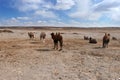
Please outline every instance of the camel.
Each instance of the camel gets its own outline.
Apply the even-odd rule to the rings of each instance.
[[[41,32],[40,35],[40,40],[44,40],[42,41],[45,42],[46,34],[45,32]]]
[[[116,37],[112,37],[112,40],[117,40],[117,38]]]
[[[63,38],[61,34],[59,33],[54,34],[52,31],[51,36],[52,37],[54,44],[54,48],[52,48],[58,50],[58,41],[60,46],[59,52],[61,49],[62,51],[63,43]]]
[[[88,36],[84,36],[84,40],[89,40]]]
[[[33,39],[34,37],[34,33],[32,32],[28,32],[28,35],[30,39]]]
[[[89,43],[91,43],[96,44],[97,42],[97,40],[90,37],[89,39]]]
[[[110,41],[110,34],[105,33],[104,37],[103,38],[103,48],[107,48],[106,47],[108,48],[108,45]]]

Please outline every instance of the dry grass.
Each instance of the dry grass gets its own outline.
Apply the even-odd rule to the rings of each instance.
[[[13,31],[5,29],[4,30],[0,30],[0,33],[13,33]]]

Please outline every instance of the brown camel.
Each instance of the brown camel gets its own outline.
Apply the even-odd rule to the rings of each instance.
[[[57,51],[58,47],[58,41],[60,45],[60,47],[59,51],[62,50],[63,44],[63,38],[61,34],[59,33],[53,34],[55,33],[51,33],[51,36],[53,40],[54,44],[54,49],[56,49]]]
[[[89,37],[88,36],[84,36],[84,40],[89,40]]]
[[[33,39],[34,37],[34,33],[32,32],[28,32],[28,35],[30,39]]]
[[[97,40],[90,37],[89,39],[89,43],[96,44],[97,42]]]
[[[110,34],[105,33],[104,37],[103,38],[103,48],[107,48],[106,47],[108,48],[108,45],[110,41]]]
[[[46,34],[45,32],[41,32],[40,35],[40,40],[44,40],[42,41],[45,42]]]

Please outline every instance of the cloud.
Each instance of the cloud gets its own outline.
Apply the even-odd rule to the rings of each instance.
[[[24,12],[28,11],[35,10],[39,9],[41,7],[39,5],[43,3],[43,0],[16,0],[18,1],[14,0],[12,1],[14,5],[14,8],[16,8],[20,11]]]
[[[76,8],[74,12],[73,10],[73,12],[68,14],[71,18],[75,18],[83,20],[95,21],[100,19],[100,17],[104,14],[102,12],[98,13],[100,12],[96,12],[94,7],[96,4],[100,4],[98,3],[95,4],[91,1],[93,0],[85,0],[83,1],[79,0],[75,0],[76,4]]]
[[[28,17],[11,17],[13,18],[3,20],[1,25],[8,26],[23,26],[28,24],[24,24],[28,22],[29,22],[30,18]]]
[[[17,17],[18,20],[30,20],[30,18],[28,17]]]
[[[92,24],[88,22],[82,22],[74,20],[72,20],[68,23],[62,21],[50,20],[46,21],[46,20],[30,21],[24,21],[18,20],[18,19],[13,17],[13,18],[3,21],[1,25],[0,23],[0,25],[9,26],[19,26],[17,25],[22,26],[50,26],[65,27],[110,27],[108,26],[115,27],[113,26],[118,27],[119,27],[119,24],[111,24],[113,23],[108,24],[103,22],[92,22]]]
[[[73,25],[78,26],[76,25],[87,26],[93,26],[98,25],[96,26],[103,25],[111,23],[111,25],[116,25],[116,23],[120,24],[120,23],[117,23],[120,21],[119,17],[120,17],[119,11],[120,13],[120,1],[118,0],[12,0],[14,4],[13,3],[14,8],[16,8],[22,15],[26,15],[28,17],[22,16],[14,17],[10,19],[6,20],[10,23],[13,24],[17,23],[27,25],[27,23],[31,24],[32,25],[66,25]],[[105,20],[109,20],[108,21],[104,22]]]
[[[6,20],[4,20],[2,21],[2,25],[19,25],[19,20],[18,20],[14,17],[11,18]]]
[[[120,21],[119,16],[120,18],[120,13],[119,15],[120,9],[120,1],[118,0],[103,0],[99,1],[96,3],[94,3],[90,0],[83,0],[85,1],[78,0],[74,0],[76,4],[76,9],[70,13],[67,14],[70,16],[70,17],[75,19],[75,18],[84,20],[95,21],[99,21],[104,15],[104,17],[107,16],[105,17],[110,19],[108,20],[119,21]]]
[[[18,8],[16,9],[20,11],[20,12],[29,13],[29,15],[33,16],[32,17],[36,16],[40,16],[44,18],[56,18],[57,17],[53,11],[48,9],[52,9],[53,7],[53,6],[50,2],[46,2],[46,0],[18,0],[14,2],[14,8]],[[25,20],[26,19],[27,21],[28,18],[19,17],[19,19],[24,19]]]
[[[57,3],[53,4],[54,3],[47,0],[16,0],[18,1],[14,0],[13,0],[14,6],[19,10],[24,12],[34,10],[43,9],[44,8],[49,9],[62,10],[66,10],[70,9],[75,5],[75,1],[73,0],[56,0],[56,2]]]
[[[57,2],[55,6],[54,5],[55,8],[53,9],[60,10],[67,10],[72,8],[75,4],[74,0],[57,0]]]
[[[110,11],[109,18],[110,16],[112,20],[118,22],[120,21],[120,7],[115,7],[117,8],[111,8],[111,13]]]
[[[8,23],[18,23],[20,21],[18,20],[17,19],[13,17],[13,19],[12,17],[9,21],[8,19]]]
[[[100,13],[101,15],[101,16],[105,14],[107,14],[107,17],[111,18],[111,20],[116,21],[120,21],[119,16],[120,18],[120,13],[119,15],[120,9],[120,1],[118,0],[103,0],[103,1],[93,6],[93,9],[95,13]]]
[[[120,5],[120,1],[118,0],[105,0],[95,5],[94,6],[94,11],[100,12],[104,11],[107,12],[105,11],[110,11],[111,8],[119,7]]]
[[[57,18],[57,17],[52,11],[42,10],[38,10],[40,11],[36,11],[35,14],[35,15],[39,15],[45,18]]]
[[[76,10],[68,15],[73,18],[85,18],[90,14],[88,14],[90,10],[91,2],[90,0],[85,0],[83,1],[79,0],[75,0],[76,6]]]

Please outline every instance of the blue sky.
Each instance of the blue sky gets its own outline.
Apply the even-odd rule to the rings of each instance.
[[[63,26],[87,27],[119,27],[120,25],[120,0],[0,0],[0,26]]]

